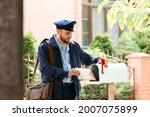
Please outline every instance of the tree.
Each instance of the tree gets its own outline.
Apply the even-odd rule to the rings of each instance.
[[[28,79],[32,80],[31,79],[34,71],[34,64],[35,66],[34,60],[37,56],[37,46],[36,41],[37,43],[36,39],[31,31],[30,31],[26,33],[23,38],[23,43],[24,41],[23,46],[24,44],[23,48],[24,60],[24,77],[25,79],[23,80],[27,80],[28,78],[29,77],[31,77]],[[30,56],[30,60],[33,60],[33,63],[30,63],[28,59],[29,59]],[[25,86],[28,85],[25,81]],[[39,72],[38,70],[35,71]],[[29,74],[29,76],[27,75]],[[29,63],[31,64],[28,64]],[[36,79],[36,76],[35,77]]]
[[[36,41],[37,43],[36,39],[31,31],[30,31],[26,33],[23,38],[24,45],[23,49],[24,57],[25,59],[28,55],[29,53],[32,60],[33,59],[35,54],[37,53],[37,48]]]
[[[117,21],[119,25],[121,30],[125,30],[124,29],[126,26],[128,30],[131,31],[135,29],[140,29],[144,27],[149,27],[150,25],[150,1],[148,0],[118,0],[114,1],[110,0],[105,0],[99,5],[98,10],[98,12],[100,12],[104,6],[109,4],[111,7],[107,15],[108,22],[110,27],[112,27],[116,22]]]
[[[23,1],[21,0],[0,0],[0,78],[0,99],[22,99],[23,95],[23,50],[23,39],[22,41],[23,35],[23,30],[22,26],[23,22]]]

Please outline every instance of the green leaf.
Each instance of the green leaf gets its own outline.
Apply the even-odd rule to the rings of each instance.
[[[123,16],[123,12],[121,10],[119,13],[118,11],[117,18],[118,22],[121,30],[125,29],[124,28]]]
[[[98,7],[97,9],[99,14],[103,8],[107,3],[108,5],[109,0],[105,0],[102,2],[101,3]]]
[[[113,26],[116,22],[116,13],[115,9],[110,9],[107,15],[107,19],[109,20],[108,24],[111,29]]]
[[[148,0],[129,0],[131,1],[125,0],[117,0],[112,2],[109,0],[105,0],[99,5],[98,10],[98,12],[100,12],[106,3],[107,4],[109,2],[114,3],[111,6],[110,10],[107,15],[108,23],[111,29],[113,25],[117,20],[119,24],[121,30],[123,30],[126,25],[127,27],[130,32],[136,29],[139,29],[150,26],[150,17],[149,19],[150,9],[149,11],[150,1]],[[146,15],[146,20],[144,19]]]

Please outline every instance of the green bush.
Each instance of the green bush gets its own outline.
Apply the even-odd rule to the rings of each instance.
[[[27,65],[28,61],[27,62],[28,56],[29,53],[30,57],[30,58],[32,61],[37,53],[37,49],[36,42],[37,42],[35,38],[32,33],[33,32],[28,32],[24,35],[23,40],[24,46],[23,50],[24,54],[24,78],[27,79],[28,77],[28,70],[29,68],[29,73],[30,77],[30,79],[33,73],[34,68],[34,64],[33,64],[30,66]]]
[[[133,86],[128,83],[118,83],[116,84],[115,85],[115,99],[118,100],[129,100],[131,97],[131,93],[133,92],[134,86]]]
[[[112,43],[110,39],[108,34],[105,34],[101,35],[96,35],[90,46],[91,51],[92,49],[96,49],[96,48],[105,53],[112,54],[113,51],[114,53],[114,51],[112,47]]]
[[[102,52],[101,51],[100,49],[96,48],[92,49],[88,48],[89,49],[85,50],[87,53],[94,57],[100,57],[104,56],[106,59],[106,54]]]
[[[108,85],[109,84],[104,83],[102,84],[88,84],[83,86],[81,92],[81,97],[80,95],[79,100],[108,100],[108,87],[107,89]]]
[[[119,55],[123,56],[123,57],[130,53],[137,52],[143,52],[149,54],[150,54],[150,28],[145,28],[141,30],[136,30],[131,33],[125,32],[122,34],[119,40]]]
[[[150,54],[150,28],[145,28],[141,30],[138,30],[134,31],[132,35],[132,39],[137,43],[140,49],[140,51],[145,53]]]
[[[79,100],[108,100],[108,83],[103,83],[101,84],[91,84],[83,85],[81,92],[81,97],[80,95]],[[114,97],[115,95],[115,100],[130,100],[132,98],[131,95],[132,91],[133,93],[134,88],[135,87],[129,84],[131,83],[122,82],[124,83],[116,83],[115,86],[115,92]]]
[[[24,43],[24,52],[23,50],[24,54],[24,58],[25,57],[29,56],[27,55],[30,54],[30,58],[33,59],[34,56],[37,52],[37,47],[36,42],[37,42],[35,37],[33,36],[32,32],[28,31],[30,32],[28,32],[25,34],[23,39]]]
[[[132,38],[132,34],[130,34],[126,32],[124,32],[121,36],[119,40],[119,51],[118,56],[121,56],[121,58],[125,58],[125,56],[133,52],[139,52],[140,50],[139,46],[138,45]]]

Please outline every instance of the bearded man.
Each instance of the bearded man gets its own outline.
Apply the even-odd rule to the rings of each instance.
[[[76,42],[72,40],[72,35],[74,31],[74,26],[76,23],[76,21],[64,20],[60,20],[53,23],[56,25],[56,31],[57,33],[52,36],[49,40],[50,45],[51,44],[53,52],[54,64],[55,65],[51,65],[48,54],[48,48],[46,43],[42,43],[39,47],[38,50],[38,54],[40,66],[40,70],[42,74],[42,82],[45,83],[51,82],[51,78],[55,79],[52,97],[53,100],[74,100],[81,95],[81,86],[80,81],[77,77],[81,74],[80,73],[76,68],[80,68],[82,64],[83,65],[89,66],[90,65],[98,62],[100,58],[94,58],[82,50],[79,44]]]

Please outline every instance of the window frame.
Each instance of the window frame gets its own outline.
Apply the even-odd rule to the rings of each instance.
[[[84,34],[88,34],[88,39],[89,45],[92,41],[92,8],[97,8],[99,4],[93,3],[91,3],[91,0],[88,1],[90,2],[82,2],[82,13],[83,11],[83,7],[88,7],[88,20],[83,18],[82,16],[82,24],[85,20],[88,21],[89,27],[88,32],[84,32],[83,29],[83,24],[82,27],[82,44],[83,48],[87,48],[87,46],[85,46],[83,40],[84,42],[83,38],[84,40],[83,36],[84,38]],[[110,9],[108,8],[104,8],[104,32],[107,32],[107,19],[106,12],[107,14],[107,9]]]

